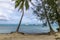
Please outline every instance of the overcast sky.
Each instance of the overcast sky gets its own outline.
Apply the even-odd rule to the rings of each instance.
[[[10,0],[0,0],[0,24],[17,24],[19,21],[21,16],[21,12],[18,12],[18,10],[14,8],[14,2],[13,2]],[[36,16],[34,16],[31,8],[27,11],[25,11],[24,17],[22,21],[22,24],[40,24],[40,21],[36,19]]]

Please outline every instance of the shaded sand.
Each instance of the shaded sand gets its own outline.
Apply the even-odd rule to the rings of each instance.
[[[59,38],[60,40],[60,32],[59,32],[55,34],[55,38]]]
[[[55,36],[51,35],[30,35],[26,34],[24,35],[17,33],[14,33],[10,34],[0,34],[0,40],[55,40]]]

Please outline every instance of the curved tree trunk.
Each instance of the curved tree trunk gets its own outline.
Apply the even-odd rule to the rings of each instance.
[[[45,7],[45,2],[43,2],[43,7],[45,11],[45,14],[47,22],[49,26],[50,30],[49,34],[53,34],[54,32],[54,30],[53,30],[49,21],[48,15]]]
[[[49,21],[49,19],[46,11],[45,10],[46,19],[50,29],[50,34],[53,34],[54,32],[54,30],[53,30]]]
[[[19,23],[17,28],[16,32],[19,32],[19,29],[21,25],[22,20],[24,15],[24,9],[22,9],[22,15]]]
[[[50,29],[50,34],[53,34],[54,32],[54,30],[52,28],[48,18],[47,17],[47,21]]]

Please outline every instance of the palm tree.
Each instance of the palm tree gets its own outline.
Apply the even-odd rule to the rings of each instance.
[[[45,22],[43,22],[43,26],[47,26],[47,23],[50,28],[50,34],[54,33],[54,30],[52,29],[51,22],[50,22],[51,20],[50,19],[51,17],[49,17],[49,15],[50,13],[47,13],[50,10],[50,8],[48,8],[49,6],[47,7],[45,6],[45,4],[48,4],[45,1],[42,1],[42,7],[40,3],[38,3],[38,5],[37,5],[35,10],[32,8],[34,10],[34,14],[36,14],[38,18],[39,17],[39,20],[45,20]],[[44,11],[41,11],[41,8],[43,8]],[[42,13],[39,12],[41,11]],[[37,2],[39,1],[37,0]],[[47,11],[47,10],[49,10]],[[47,8],[48,8],[48,9]],[[45,20],[46,19],[46,20]]]
[[[26,11],[29,7],[29,2],[31,2],[31,0],[16,0],[15,3],[15,8],[19,7],[17,8],[20,8],[18,10],[22,9],[20,10],[22,10],[22,15],[18,26],[16,32],[18,32],[21,25],[22,20],[24,15],[24,6],[26,9]]]
[[[60,15],[57,9],[58,9],[58,5],[59,6],[56,2],[60,0],[47,0],[47,2],[52,9],[53,9],[53,13],[56,13],[55,19],[59,26],[59,33],[60,31]]]
[[[50,34],[53,34],[54,33],[54,29],[53,31],[50,21],[52,20],[48,20],[51,18],[49,16],[50,12],[49,14],[47,10],[49,10],[49,8],[47,9],[45,5],[46,3],[48,5],[46,0],[45,2],[44,0],[43,5],[43,7],[45,11],[45,13],[46,19],[50,29]],[[49,7],[50,6],[48,6],[48,7]]]

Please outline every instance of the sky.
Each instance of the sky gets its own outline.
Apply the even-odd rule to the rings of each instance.
[[[15,2],[10,0],[0,0],[0,24],[18,24],[21,17],[21,15],[22,13],[13,7],[15,7]],[[42,22],[40,20],[36,19],[36,17],[37,16],[33,15],[33,12],[31,8],[28,9],[30,10],[26,11],[25,10],[24,16],[22,22],[22,24],[40,24]],[[31,7],[31,5],[29,6]]]

